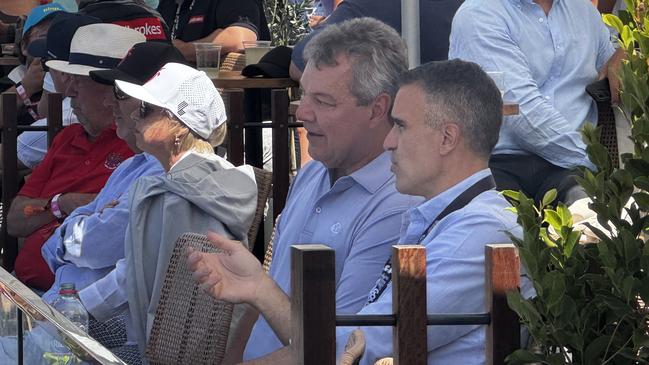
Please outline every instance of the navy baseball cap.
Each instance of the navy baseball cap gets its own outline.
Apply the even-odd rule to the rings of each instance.
[[[129,50],[127,54],[115,68],[108,70],[104,70],[90,71],[90,77],[96,82],[108,85],[113,85],[116,79],[140,85],[142,85],[152,77],[166,64],[171,62],[176,63],[187,64],[186,60],[177,48],[170,44],[161,42],[146,42],[136,44]]]
[[[101,23],[100,19],[89,15],[74,13],[61,12],[54,17],[51,23],[46,37],[32,41],[27,50],[30,55],[49,60],[68,60],[70,51],[70,47],[71,41],[76,31],[79,27],[91,24]]]

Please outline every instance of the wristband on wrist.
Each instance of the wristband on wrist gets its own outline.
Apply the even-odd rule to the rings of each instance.
[[[60,193],[53,196],[50,202],[50,209],[53,215],[58,219],[63,219],[65,215],[63,213],[60,209],[59,202],[59,198],[61,197],[62,193]]]
[[[27,110],[30,115],[34,120],[38,120],[38,115],[34,109],[34,105],[31,100],[29,95],[27,95],[26,91],[23,85],[22,86],[22,82],[18,82],[15,86],[17,92],[20,97],[23,101],[23,103],[26,107]]]

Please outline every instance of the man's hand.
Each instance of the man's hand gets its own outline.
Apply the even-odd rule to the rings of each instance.
[[[313,29],[325,21],[326,17],[325,16],[317,15],[310,15],[308,19],[308,24],[309,28]]]
[[[601,80],[608,77],[610,89],[611,97],[611,105],[615,106],[619,104],[620,100],[620,87],[619,70],[621,66],[623,60],[625,59],[626,55],[623,49],[619,47],[600,72],[598,79]]]
[[[24,88],[28,96],[30,97],[34,94],[42,90],[45,73],[42,68],[41,62],[41,58],[34,58],[28,66],[27,70],[24,76],[21,81]]]
[[[227,239],[210,231],[207,236],[215,247],[224,251],[216,254],[199,252],[191,249],[189,250],[188,261],[189,268],[193,273],[194,278],[200,283],[202,288],[214,298],[234,303],[246,302],[255,305],[257,295],[263,285],[272,284],[272,280],[265,274],[260,263],[240,242]]]
[[[68,215],[77,208],[87,204],[94,200],[97,194],[68,193],[65,193],[60,196],[58,201],[59,205],[59,210],[67,216]]]

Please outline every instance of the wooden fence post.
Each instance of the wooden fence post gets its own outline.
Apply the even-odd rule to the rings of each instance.
[[[487,365],[504,365],[506,357],[520,347],[520,327],[517,314],[508,307],[506,293],[513,290],[518,290],[520,283],[520,263],[516,247],[512,244],[494,244],[486,246],[485,251],[486,285],[486,308],[491,316],[491,323],[487,328]]]
[[[334,365],[336,361],[335,310],[335,251],[327,246],[312,244],[291,246],[291,336],[293,356],[293,364],[302,365],[320,364],[325,365]]]
[[[47,120],[47,142],[49,147],[53,141],[54,137],[63,129],[62,120],[63,119],[62,112],[62,95],[59,93],[51,93],[47,95],[47,105],[48,109]]]
[[[7,231],[7,217],[10,205],[18,190],[18,177],[16,153],[17,149],[17,118],[16,93],[4,93],[0,95],[0,108],[2,115],[2,157],[3,161],[2,180],[2,246],[2,266],[9,272],[13,271],[15,261],[18,251],[17,239],[9,235]]]
[[[244,105],[243,91],[239,90],[229,90],[224,92],[228,94],[228,135],[227,158],[233,165],[238,166],[244,164],[244,122],[245,118],[243,109]]]
[[[393,329],[393,357],[395,365],[415,365],[426,364],[427,358],[427,307],[426,284],[426,251],[424,246],[418,245],[401,245],[393,246],[392,261],[392,307],[397,319],[396,325]]]
[[[279,89],[271,91],[271,116],[273,125],[272,134],[273,164],[273,220],[283,211],[289,188],[289,133],[288,124],[289,120],[288,115],[289,101],[287,89]]]

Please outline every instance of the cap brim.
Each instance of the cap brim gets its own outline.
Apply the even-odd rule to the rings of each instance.
[[[43,58],[48,55],[47,54],[47,46],[46,39],[44,38],[41,38],[31,41],[27,49],[28,52],[31,56],[36,57]]]
[[[96,67],[77,64],[71,64],[67,61],[57,60],[51,60],[46,62],[46,66],[57,71],[70,74],[85,76],[89,76],[90,71],[95,71],[108,70],[103,68],[98,68]]]
[[[114,85],[116,80],[126,81],[130,83],[137,83],[137,78],[129,75],[121,70],[115,69],[107,70],[91,71],[89,75],[94,81],[102,84],[109,85]]]
[[[289,77],[289,73],[287,69],[282,68],[273,64],[267,63],[261,63],[249,65],[244,68],[241,73],[244,76],[248,77],[259,76],[259,75],[270,78],[284,78]]]
[[[126,94],[134,98],[159,107],[165,108],[164,104],[152,95],[142,86],[129,82],[117,79],[119,80],[115,80],[115,85],[122,91]]]

